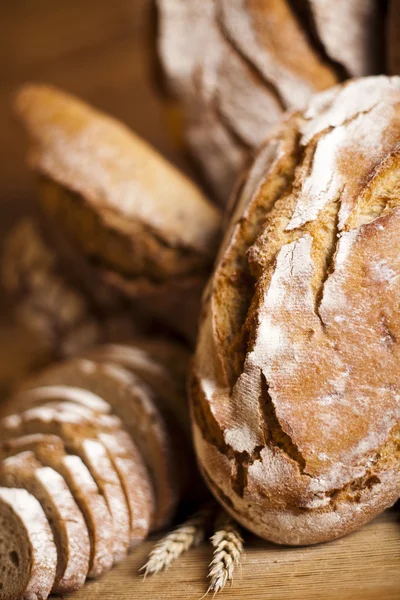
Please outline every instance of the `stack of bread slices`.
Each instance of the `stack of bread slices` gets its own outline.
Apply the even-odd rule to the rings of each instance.
[[[46,598],[51,592],[63,594],[79,589],[87,578],[95,578],[108,570],[152,531],[165,527],[171,520],[188,481],[190,447],[184,390],[187,353],[182,347],[163,340],[142,340],[133,345],[106,345],[95,348],[86,356],[57,364],[27,381],[2,408],[0,424],[0,589],[2,598]],[[179,456],[186,456],[183,465]]]

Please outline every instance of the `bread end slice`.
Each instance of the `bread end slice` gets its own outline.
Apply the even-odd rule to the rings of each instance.
[[[50,527],[43,511],[38,501],[24,489],[0,489],[0,595],[3,600],[12,600],[16,598],[23,600],[46,600],[50,593],[55,579],[57,560],[57,553]]]

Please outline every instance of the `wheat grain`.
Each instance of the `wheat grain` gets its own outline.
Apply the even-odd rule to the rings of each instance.
[[[212,545],[214,549],[213,558],[210,564],[208,575],[210,582],[206,595],[210,592],[214,592],[214,595],[223,590],[227,582],[232,583],[235,567],[240,564],[243,553],[243,541],[238,527],[230,517],[226,513],[222,513],[216,523],[216,530],[214,534],[210,539]]]
[[[168,534],[157,542],[151,552],[146,563],[139,571],[144,571],[144,577],[155,574],[167,568],[180,556],[191,548],[198,546],[205,538],[208,524],[212,514],[213,510],[210,504],[198,510],[195,514],[180,525],[173,531]]]

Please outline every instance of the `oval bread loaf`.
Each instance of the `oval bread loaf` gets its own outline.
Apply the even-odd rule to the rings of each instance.
[[[208,287],[191,383],[191,402],[196,450],[201,468],[212,492],[233,516],[255,533],[273,542],[296,545],[326,541],[353,531],[392,504],[400,494],[400,463],[398,445],[400,426],[400,331],[398,310],[400,295],[400,80],[381,76],[352,81],[315,96],[304,112],[288,116],[279,129],[264,143],[237,198],[213,278]]]

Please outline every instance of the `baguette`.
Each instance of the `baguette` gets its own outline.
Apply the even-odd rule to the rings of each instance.
[[[260,151],[234,205],[232,216],[207,293],[190,387],[195,445],[201,469],[213,494],[238,521],[258,535],[275,543],[299,545],[323,542],[353,531],[393,504],[399,495],[400,467],[397,442],[400,424],[398,393],[400,385],[398,306],[400,294],[399,230],[400,222],[400,79],[381,76],[352,81],[315,96],[304,112],[289,115]]]

